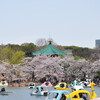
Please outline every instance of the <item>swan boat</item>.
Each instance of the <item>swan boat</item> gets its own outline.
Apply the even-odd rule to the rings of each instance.
[[[86,90],[77,90],[72,92],[67,90],[53,90],[49,92],[47,98],[44,100],[100,100],[100,97],[97,97],[97,95],[94,89],[94,85],[96,84],[92,83],[91,84],[91,88],[92,92],[90,92]]]
[[[38,86],[36,86],[31,93],[31,95],[43,96],[47,96],[48,92],[46,88],[48,87]]]

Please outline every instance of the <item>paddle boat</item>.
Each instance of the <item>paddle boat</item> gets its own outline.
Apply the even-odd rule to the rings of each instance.
[[[44,82],[41,86],[53,87],[51,86],[53,86],[50,81],[48,81]]]
[[[84,87],[90,87],[91,82],[87,81],[81,81],[80,84]]]
[[[36,87],[36,83],[32,82],[29,82],[28,84],[28,88],[31,89],[32,89]]]
[[[90,85],[91,91],[91,99],[97,98],[97,94],[96,93],[94,87],[96,84],[92,82]]]
[[[36,86],[31,93],[31,95],[43,96],[47,96],[48,93],[47,88],[47,87],[40,86]]]
[[[73,91],[80,90],[84,90],[84,88],[82,84],[79,84],[81,83],[75,80],[71,83],[71,87]]]
[[[8,86],[8,82],[6,81],[0,81],[0,87],[4,87]]]
[[[94,89],[94,83],[91,83],[91,88],[92,92],[90,92],[86,90],[77,90],[72,92],[67,90],[54,90],[49,92],[47,98],[44,100],[100,100],[100,98],[98,98]]]
[[[6,90],[5,92],[5,88],[8,86],[8,82],[6,81],[0,81],[0,95],[3,94],[5,94]]]
[[[66,100],[66,95],[64,95],[64,93],[68,95],[71,93],[66,90],[53,90],[49,92],[48,95],[45,100],[63,100],[61,99],[62,97],[63,99],[64,100]]]
[[[78,80],[73,80],[75,81],[71,82],[71,86],[81,85],[80,82],[76,81]]]
[[[4,87],[2,87],[0,91],[0,95],[8,95],[8,91],[7,93]]]
[[[55,91],[50,91],[48,94],[47,98],[44,100],[90,100],[88,99],[90,96],[90,92],[83,90],[81,90],[75,91],[71,93],[67,90],[53,90]]]
[[[54,88],[58,90],[70,90],[70,88],[68,88],[68,84],[65,82],[61,82],[57,84]]]
[[[10,95],[8,94],[13,92],[10,92],[6,91],[5,87],[2,87],[0,91],[0,95]]]
[[[8,82],[6,81],[0,81],[0,95],[8,95],[8,91],[7,93],[5,88],[8,86]]]

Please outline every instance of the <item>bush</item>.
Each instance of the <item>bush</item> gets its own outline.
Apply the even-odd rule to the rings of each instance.
[[[74,56],[75,60],[84,59],[83,57],[78,56]]]

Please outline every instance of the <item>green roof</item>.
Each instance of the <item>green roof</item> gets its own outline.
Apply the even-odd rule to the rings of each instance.
[[[41,50],[34,53],[31,54],[33,55],[66,55],[66,53],[56,48],[51,44],[48,45],[48,46],[42,49]]]

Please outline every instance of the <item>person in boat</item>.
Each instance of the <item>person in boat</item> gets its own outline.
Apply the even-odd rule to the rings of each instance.
[[[58,97],[58,93],[57,93],[54,98],[57,98]]]
[[[4,85],[5,84],[5,80],[2,80],[2,84]]]
[[[44,90],[42,86],[41,89],[42,92]]]
[[[39,90],[37,87],[35,92],[36,94]]]
[[[60,100],[66,100],[66,97],[63,93],[62,96]]]
[[[79,93],[80,98],[83,100],[87,100],[85,95],[83,94],[85,93]]]
[[[45,84],[47,87],[49,84],[48,80]]]
[[[1,88],[1,91],[0,92],[5,92],[5,88]]]

